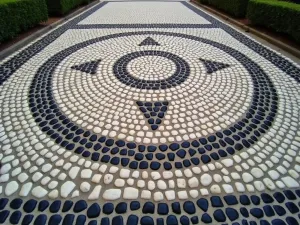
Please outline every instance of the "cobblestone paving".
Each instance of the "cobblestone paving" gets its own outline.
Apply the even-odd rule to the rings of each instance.
[[[117,2],[102,2],[54,30],[0,63],[0,144],[1,148],[0,207],[0,224],[67,225],[126,225],[228,224],[237,225],[297,225],[300,217],[299,210],[300,134],[299,130],[300,68],[290,60],[253,40],[226,24],[186,2],[166,1],[143,1]]]

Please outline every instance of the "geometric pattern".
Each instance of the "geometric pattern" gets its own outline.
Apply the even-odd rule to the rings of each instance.
[[[168,102],[153,102],[155,103],[149,102],[144,102],[138,101],[137,104],[138,105],[140,110],[144,115],[147,120],[148,118],[148,123],[151,127],[152,130],[157,130],[160,124],[161,124],[166,112],[167,112]]]
[[[261,225],[299,225],[300,173],[299,93],[300,73],[299,65],[187,2],[165,1],[116,1],[100,3],[64,23],[1,62],[0,69],[0,224],[67,225],[178,225],[202,224]]]
[[[98,61],[92,61],[84,63],[79,65],[75,65],[70,68],[83,72],[88,73],[94,75],[92,74],[96,74],[97,69],[98,65],[101,60],[96,60]]]
[[[199,60],[203,62],[203,63],[206,68],[207,75],[208,74],[210,74],[222,69],[229,67],[230,65],[218,62],[216,62],[209,60],[201,59]]]
[[[185,81],[189,75],[189,65],[185,60],[178,56],[169,52],[162,51],[156,50],[146,50],[144,51],[132,52],[121,57],[117,61],[114,65],[114,71],[115,75],[118,79],[118,80],[127,85],[135,88],[142,89],[153,90],[166,89],[176,85],[179,85]],[[167,75],[165,79],[146,80],[132,76],[128,70],[128,64],[133,60],[143,57],[147,57],[148,56],[156,57],[158,56],[167,59],[175,64],[174,68],[175,72],[169,76]]]
[[[98,137],[97,134],[99,129],[94,129],[95,133],[80,129],[63,116],[55,102],[44,102],[44,109],[55,113],[60,116],[56,119],[54,114],[46,115],[41,111],[37,109],[38,105],[34,100],[34,95],[30,94],[31,102],[30,107],[43,131],[49,133],[51,138],[55,139],[56,143],[85,157],[90,157],[94,161],[98,161],[109,162],[114,165],[128,166],[132,169],[141,168],[150,168],[157,171],[162,165],[166,169],[188,167],[192,164],[197,165],[201,162],[207,164],[213,160],[217,160],[228,157],[228,154],[233,155],[244,148],[248,148],[257,141],[262,132],[269,128],[277,111],[277,94],[272,88],[272,83],[263,71],[254,62],[242,55],[237,51],[211,41],[184,34],[168,33],[147,31],[143,32],[125,33],[99,38],[102,40],[123,36],[149,34],[149,33],[183,37],[189,39],[200,41],[202,40],[210,44],[215,45],[241,61],[248,72],[252,80],[257,83],[254,96],[255,100],[243,119],[227,129],[210,136],[192,140],[188,142],[164,144],[159,145],[159,150],[163,149],[167,146],[174,151],[180,150],[180,154],[188,155],[186,149],[180,149],[180,145],[185,148],[191,145],[197,149],[201,156],[196,156],[189,152],[192,159],[186,159],[179,157],[181,159],[175,161],[173,158],[174,153],[166,154],[170,161],[166,162],[154,161],[149,164],[145,162],[139,157],[140,161],[131,161],[127,158],[121,159],[116,156],[112,159],[106,154],[116,150],[112,145],[116,144],[118,148],[125,145],[138,147],[135,143],[127,142],[123,140],[114,141],[113,139],[106,140],[106,136]],[[144,83],[150,85],[159,83],[163,80],[153,81],[145,81],[134,78],[127,72],[122,72],[125,70],[119,70],[129,63],[132,58],[139,56],[145,56],[158,54],[170,57],[178,63],[177,69],[176,73],[165,79],[171,85],[162,85],[163,89],[174,87],[184,82],[189,75],[189,65],[181,58],[171,53],[159,51],[148,51],[133,53],[120,57],[114,65],[114,75],[127,85],[137,88]],[[53,70],[45,63],[36,75],[37,77],[32,84],[32,88],[38,93],[37,102],[41,102],[43,98],[53,99],[52,92],[44,93],[38,77],[41,77],[45,85],[50,89],[52,84],[48,78]],[[73,47],[58,55],[54,55],[48,62],[54,67],[73,51],[79,50],[77,48],[97,42],[98,38]],[[143,145],[139,145],[139,151],[143,152],[145,148],[153,149],[152,152],[156,150],[157,146],[153,145],[147,146]],[[257,101],[262,102],[269,102],[273,98],[272,104],[266,104],[266,108],[256,107]],[[265,89],[269,89],[269,93],[265,96],[260,92]],[[103,147],[106,149],[101,156],[97,151]],[[249,130],[253,130],[255,135],[249,137]],[[89,143],[85,143],[88,136],[92,136]],[[86,133],[85,137],[75,136],[82,133]],[[153,160],[153,157],[148,157],[149,162]],[[69,127],[75,134],[70,133]],[[137,151],[134,155],[140,155]],[[194,75],[198,79],[199,75]],[[130,78],[134,81],[129,82]],[[130,156],[128,151],[126,155]]]
[[[139,46],[154,45],[159,46],[160,44],[150,37],[148,37],[142,41],[139,45]]]

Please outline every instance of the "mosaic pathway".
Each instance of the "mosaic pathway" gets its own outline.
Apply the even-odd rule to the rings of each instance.
[[[296,225],[300,223],[300,189],[299,185],[300,155],[299,107],[300,103],[300,67],[283,56],[260,44],[236,30],[186,2],[164,1],[102,2],[54,30],[0,63],[0,100],[1,104],[0,123],[1,168],[0,187],[0,224],[69,225],[153,225],[225,224],[240,225]]]

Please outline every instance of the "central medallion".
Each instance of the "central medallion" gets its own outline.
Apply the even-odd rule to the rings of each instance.
[[[144,56],[136,58],[132,60],[128,63],[127,68],[128,72],[134,77],[138,79],[147,80],[153,80],[151,81],[162,80],[168,78],[174,74],[176,70],[176,64],[172,61],[164,57],[158,56],[154,56],[150,55],[152,56]]]
[[[169,52],[153,50],[147,50],[145,51],[141,51],[130,53],[121,57],[114,65],[113,71],[118,80],[127,85],[133,87],[141,89],[156,90],[170,88],[179,85],[185,81],[189,75],[190,71],[189,65],[185,60],[178,56]],[[170,60],[174,65],[171,66],[170,71],[175,70],[171,76],[163,74],[164,70],[163,70],[158,74],[155,75],[156,79],[150,74],[155,71],[148,71],[151,72],[147,74],[143,74],[143,71],[139,71],[140,78],[134,75],[128,70],[129,66],[128,65],[137,59],[146,57],[147,56],[158,57],[168,59],[168,65]],[[159,72],[157,68],[155,72]]]

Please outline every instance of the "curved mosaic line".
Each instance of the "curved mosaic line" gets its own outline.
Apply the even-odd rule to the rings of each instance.
[[[20,198],[16,198],[10,201],[6,198],[0,198],[0,223],[5,225],[8,221],[12,224],[19,224],[22,220],[22,225],[32,224],[37,225],[74,225],[96,225],[100,223],[102,225],[139,225],[160,225],[164,224],[169,225],[210,224],[219,224],[223,223],[235,225],[272,225],[299,225],[299,206],[296,205],[300,198],[300,190],[292,191],[286,190],[282,192],[274,192],[273,194],[263,193],[259,195],[242,195],[238,196],[230,195],[226,195],[222,197],[216,196],[212,196],[209,198],[201,198],[196,201],[192,201],[165,203],[154,203],[147,201],[144,204],[137,201],[112,203],[108,202],[102,205],[95,203],[88,203],[84,200],[70,201],[72,200],[63,201],[59,200],[51,201],[43,200],[39,201],[32,199],[24,201]],[[32,214],[35,210],[39,214],[35,216]],[[153,215],[157,215],[157,219],[153,219]]]
[[[29,100],[32,113],[42,130],[55,139],[55,142],[68,150],[72,150],[84,157],[90,157],[94,161],[109,162],[114,165],[128,166],[133,169],[145,169],[149,167],[154,170],[158,170],[161,166],[161,162],[153,161],[149,165],[148,160],[153,159],[153,153],[159,151],[164,152],[169,148],[173,153],[169,153],[167,156],[157,158],[159,160],[163,159],[168,156],[168,161],[174,161],[175,154],[182,158],[182,162],[178,161],[174,162],[175,168],[190,167],[192,164],[197,165],[201,162],[205,164],[210,162],[232,154],[245,148],[248,148],[257,141],[261,134],[265,133],[271,125],[276,114],[278,97],[271,81],[265,73],[257,64],[241,53],[227,46],[208,40],[190,35],[165,32],[160,32],[146,31],[144,32],[132,32],[115,34],[93,39],[73,46],[56,54],[47,61],[38,71],[32,83],[29,95]],[[235,124],[220,132],[195,140],[156,146],[152,145],[147,146],[130,142],[128,143],[122,140],[117,140],[109,139],[103,136],[99,137],[91,131],[84,130],[69,120],[60,110],[55,101],[51,90],[52,86],[51,82],[53,73],[57,65],[66,57],[78,50],[94,43],[107,40],[113,38],[150,34],[180,37],[197,41],[214,46],[227,53],[240,61],[249,73],[252,80],[254,89],[252,102],[245,117]],[[128,148],[128,152],[120,158],[116,156],[112,157],[106,153],[113,152],[118,153],[120,148]],[[141,156],[136,160],[130,161],[126,155],[131,156],[137,156],[145,151],[149,152],[146,162]],[[174,166],[169,162],[164,162],[163,165],[166,170],[170,170]],[[184,158],[189,148],[195,149],[189,153],[193,159],[189,160]],[[100,157],[100,149],[103,156]],[[197,153],[202,156],[194,156]]]
[[[119,81],[125,84],[134,88],[153,90],[164,89],[173,87],[179,85],[185,81],[189,75],[189,66],[185,60],[173,54],[168,52],[148,50],[143,51],[130,53],[121,57],[121,58],[117,60],[113,67],[114,72]],[[140,79],[133,77],[127,69],[129,62],[139,57],[143,57],[144,56],[156,56],[163,57],[168,59],[174,63],[176,67],[176,71],[171,76],[166,79],[154,80],[148,80]]]

